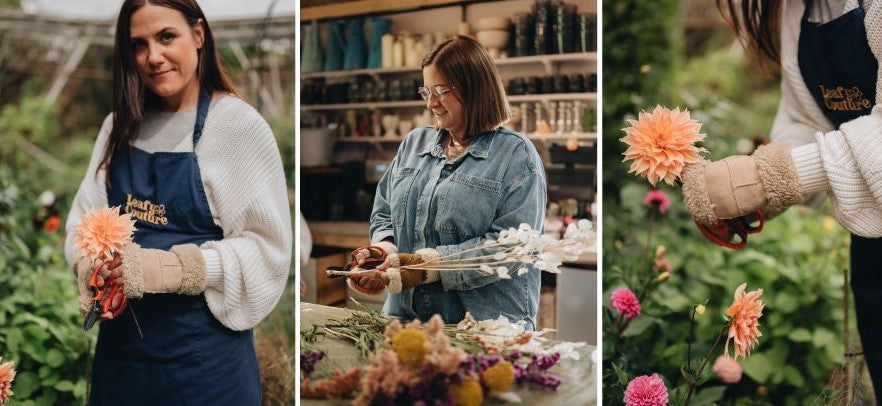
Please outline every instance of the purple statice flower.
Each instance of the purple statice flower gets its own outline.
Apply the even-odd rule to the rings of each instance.
[[[308,376],[315,370],[315,366],[320,360],[324,358],[325,354],[323,351],[309,351],[301,353],[300,358],[300,368],[303,373]]]
[[[514,363],[516,382],[520,384],[527,383],[532,383],[544,389],[555,390],[562,382],[561,378],[547,371],[556,364],[560,359],[560,353],[555,353],[548,355],[530,355],[523,357],[525,359],[530,358],[529,364],[518,363]]]

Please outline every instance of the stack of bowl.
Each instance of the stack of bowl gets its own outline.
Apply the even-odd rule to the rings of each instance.
[[[476,38],[481,45],[486,48],[494,59],[500,58],[502,50],[505,50],[509,37],[509,29],[510,20],[505,17],[488,17],[478,20],[476,26],[477,31]]]

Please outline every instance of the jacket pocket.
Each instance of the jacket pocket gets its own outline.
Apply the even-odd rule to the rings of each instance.
[[[420,169],[403,167],[396,170],[392,178],[390,200],[389,198],[390,210],[390,214],[396,227],[402,227],[408,207],[412,187]]]
[[[497,207],[501,199],[502,191],[502,186],[500,182],[475,176],[458,173],[452,173],[450,180],[440,192],[438,212],[435,224],[435,228],[440,236],[442,245],[457,244],[474,237],[482,236],[489,231],[496,216]]]

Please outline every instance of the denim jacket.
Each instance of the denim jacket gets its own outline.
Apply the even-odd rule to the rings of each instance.
[[[429,127],[421,127],[412,131],[402,142],[395,158],[379,183],[371,216],[371,240],[376,242],[392,236],[400,252],[413,252],[420,248],[434,247],[442,257],[473,248],[497,237],[499,231],[525,223],[537,231],[542,229],[546,200],[546,184],[543,166],[535,147],[527,138],[504,127],[478,135],[464,153],[452,162],[448,162],[442,148],[442,140],[449,133]],[[384,313],[408,319],[427,319],[436,313],[441,314],[446,323],[459,323],[467,310],[478,320],[495,319],[504,314],[512,322],[525,320],[528,328],[535,328],[540,290],[540,270],[531,268],[525,274],[518,276],[516,270],[522,266],[514,263],[510,268],[511,279],[500,279],[495,274],[487,276],[476,271],[442,271],[440,281],[421,285],[397,294],[390,294],[384,306]],[[479,249],[463,254],[462,258],[486,254]]]

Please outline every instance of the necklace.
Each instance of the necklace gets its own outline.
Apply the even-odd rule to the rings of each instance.
[[[451,135],[448,138],[447,146],[445,150],[448,160],[452,160],[461,155],[466,147],[465,143],[460,143],[455,141]]]

